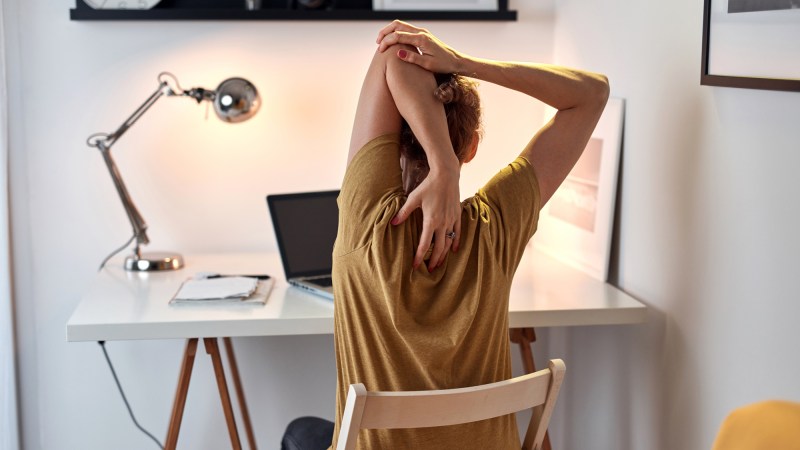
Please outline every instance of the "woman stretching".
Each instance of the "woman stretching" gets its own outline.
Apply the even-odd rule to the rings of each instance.
[[[301,444],[314,434],[303,431],[314,422],[294,421],[284,439],[284,448],[324,448],[336,442],[349,384],[363,383],[368,390],[395,391],[446,389],[481,385],[511,378],[508,326],[508,301],[511,282],[525,248],[536,229],[539,211],[577,162],[603,110],[608,96],[608,83],[603,75],[551,65],[495,61],[472,57],[447,46],[426,30],[397,20],[379,31],[378,47],[364,81],[356,113],[346,171],[339,199],[339,228],[333,255],[335,342],[337,369],[336,424],[332,436],[323,434],[321,447]],[[460,202],[458,186],[461,165],[474,159],[481,133],[479,98],[472,79],[479,79],[529,95],[557,109],[558,113],[523,146],[521,154],[473,196]],[[408,430],[362,430],[357,443],[360,449],[520,449],[520,442],[513,414],[470,424]]]

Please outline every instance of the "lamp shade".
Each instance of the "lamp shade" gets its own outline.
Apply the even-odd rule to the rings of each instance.
[[[222,121],[233,123],[244,121],[252,117],[258,110],[261,104],[259,95],[255,86],[248,81],[242,78],[229,78],[221,83],[216,90],[214,101],[214,108],[217,115]]]

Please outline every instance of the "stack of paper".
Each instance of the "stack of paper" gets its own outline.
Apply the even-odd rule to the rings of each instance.
[[[224,277],[201,279],[190,279],[184,282],[170,303],[187,303],[232,302],[265,303],[272,286],[272,279],[259,282],[257,278],[231,276]]]

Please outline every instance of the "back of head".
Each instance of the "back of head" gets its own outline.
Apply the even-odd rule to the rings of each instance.
[[[451,142],[456,155],[461,163],[465,160],[476,131],[480,137],[481,129],[481,112],[480,101],[477,89],[477,83],[463,76],[452,74],[436,74],[437,87],[433,94],[440,101],[444,104]],[[407,123],[403,120],[400,140],[401,154],[411,160],[427,162],[424,150]]]

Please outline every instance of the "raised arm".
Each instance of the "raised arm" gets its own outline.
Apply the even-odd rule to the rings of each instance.
[[[398,43],[414,46],[419,52],[392,51],[399,59],[435,72],[455,73],[479,79],[522,92],[559,110],[553,119],[536,133],[521,153],[535,167],[540,186],[542,204],[546,203],[566,177],[582,153],[598,121],[607,101],[609,91],[607,79],[603,75],[554,65],[496,61],[472,57],[454,50],[425,30],[400,21],[396,21],[383,29],[378,37],[379,51],[385,52]]]
[[[456,249],[460,235],[461,211],[458,185],[460,172],[459,164],[451,143],[443,105],[434,97],[433,93],[437,85],[433,74],[423,68],[398,60],[393,54],[376,52],[368,71],[362,87],[351,137],[348,164],[362,147],[371,140],[381,135],[401,132],[401,119],[404,118],[425,150],[430,170],[429,175],[411,194],[393,221],[395,225],[406,219],[415,208],[421,207],[423,212],[423,227],[413,264],[415,268],[421,263],[433,240],[435,246],[427,267],[431,271],[443,262],[451,245]],[[446,234],[450,231],[456,231],[456,239],[447,239]],[[397,46],[396,50],[414,51],[413,47]]]

